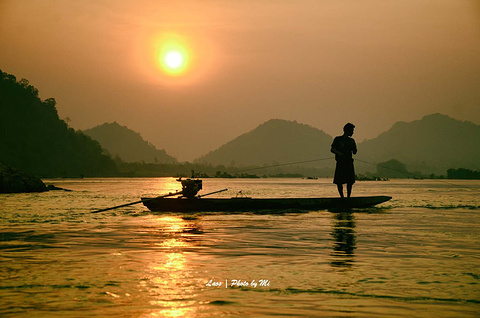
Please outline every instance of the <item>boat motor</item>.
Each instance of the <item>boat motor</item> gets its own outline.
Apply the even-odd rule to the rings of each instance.
[[[181,179],[177,179],[177,181],[180,181],[182,185],[182,197],[190,198],[194,198],[197,194],[202,188],[202,180],[198,179],[189,178],[187,179],[183,179],[179,178]]]

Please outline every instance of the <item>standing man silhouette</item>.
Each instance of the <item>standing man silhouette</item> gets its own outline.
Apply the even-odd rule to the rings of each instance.
[[[335,137],[331,147],[331,152],[335,154],[336,166],[333,183],[337,185],[338,192],[342,198],[344,197],[343,190],[343,184],[347,184],[347,197],[351,197],[352,187],[355,182],[355,174],[353,161],[353,154],[357,154],[357,149],[355,141],[351,136],[353,135],[355,126],[350,123],[348,123],[343,127],[344,135]]]

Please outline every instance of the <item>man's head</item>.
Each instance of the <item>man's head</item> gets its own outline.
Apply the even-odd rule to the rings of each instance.
[[[344,133],[348,136],[352,136],[353,135],[355,126],[351,123],[347,123],[343,128]]]

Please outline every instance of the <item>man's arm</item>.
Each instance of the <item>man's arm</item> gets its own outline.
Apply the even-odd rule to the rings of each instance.
[[[339,156],[343,156],[343,153],[336,148],[338,143],[338,142],[337,138],[335,138],[331,146],[331,152]]]
[[[337,155],[342,156],[343,156],[343,153],[339,151],[332,146],[331,148],[331,152]]]

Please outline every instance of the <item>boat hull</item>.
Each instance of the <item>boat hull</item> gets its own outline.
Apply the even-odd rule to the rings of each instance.
[[[391,196],[371,196],[367,197],[335,198],[235,198],[142,198],[142,203],[150,210],[156,212],[240,212],[264,210],[306,210],[313,211],[333,209],[342,209],[367,208],[390,200]]]

